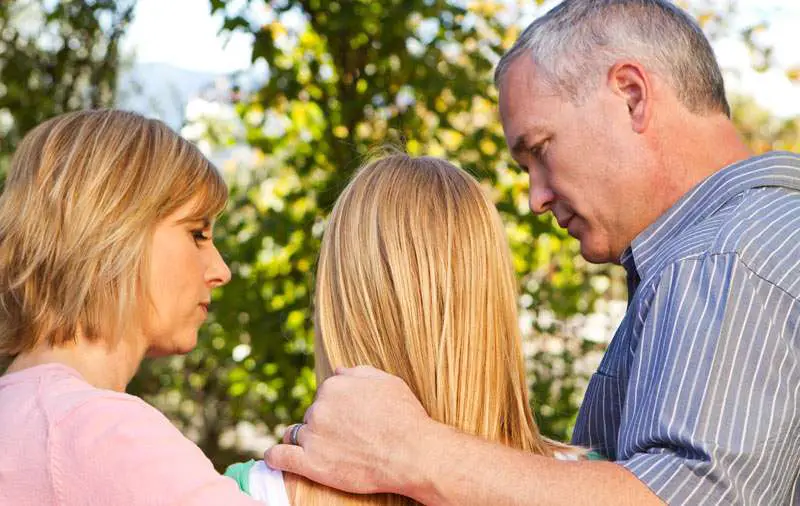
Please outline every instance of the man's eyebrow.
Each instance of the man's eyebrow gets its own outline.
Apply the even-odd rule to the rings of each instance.
[[[511,152],[514,153],[524,152],[527,148],[527,144],[526,135],[519,135],[515,140],[512,145]]]
[[[526,133],[518,135],[514,140],[512,144],[511,151],[513,153],[518,153],[523,152],[528,150],[529,148],[528,138],[535,137],[539,137],[543,134],[544,130],[543,128],[536,126],[527,129]]]

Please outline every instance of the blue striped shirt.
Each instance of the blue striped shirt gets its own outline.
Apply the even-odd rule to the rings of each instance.
[[[800,156],[782,151],[755,157],[720,170],[700,183],[635,239],[622,258],[631,291],[627,312],[590,384],[575,427],[573,442],[599,450],[628,469],[668,504],[786,504],[800,506]]]

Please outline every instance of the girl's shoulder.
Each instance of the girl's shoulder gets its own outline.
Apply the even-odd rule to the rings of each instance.
[[[251,460],[247,462],[233,464],[227,468],[224,474],[234,480],[242,491],[257,500],[273,506],[291,506],[289,500],[282,471],[270,468],[263,460]]]
[[[554,459],[565,461],[579,461],[583,460],[596,461],[607,461],[608,459],[602,454],[596,451],[592,450],[576,452],[578,451],[563,451],[554,451]]]

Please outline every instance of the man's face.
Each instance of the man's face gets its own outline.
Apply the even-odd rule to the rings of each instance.
[[[523,54],[513,62],[500,84],[500,114],[507,142],[514,158],[530,176],[530,208],[537,214],[552,212],[559,224],[580,241],[582,256],[593,263],[618,262],[621,254],[634,238],[647,224],[639,209],[646,201],[648,188],[652,188],[648,173],[642,166],[646,153],[641,150],[642,141],[632,129],[627,102],[602,82],[589,91],[578,106],[550,87],[545,80],[538,78],[533,60]]]

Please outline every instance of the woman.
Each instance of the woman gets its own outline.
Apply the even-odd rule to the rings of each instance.
[[[62,115],[38,126],[25,137],[13,158],[0,205],[0,357],[11,362],[0,383],[0,504],[28,505],[253,504],[252,500],[239,492],[232,481],[217,474],[208,459],[155,409],[123,391],[145,356],[184,353],[195,347],[198,329],[208,314],[211,290],[228,282],[230,273],[211,240],[213,219],[226,204],[227,188],[217,171],[199,151],[160,122],[122,111],[87,111]]]
[[[315,306],[317,378],[320,383],[339,366],[371,365],[404,379],[432,418],[466,432],[522,450],[559,458],[584,458],[586,452],[542,438],[531,414],[518,322],[516,281],[503,226],[494,206],[473,178],[444,160],[394,154],[365,165],[341,194],[334,208],[322,244],[317,273]],[[253,461],[231,467],[227,474],[236,478],[243,490],[273,506],[292,505],[375,504],[390,505],[417,504],[409,499],[393,495],[361,496],[345,494],[287,474],[285,492],[280,473]]]

